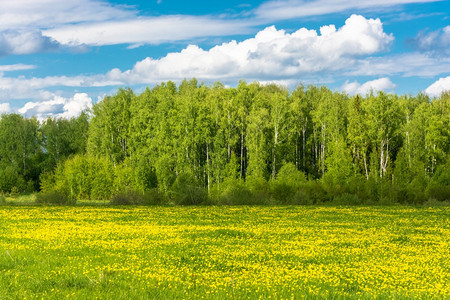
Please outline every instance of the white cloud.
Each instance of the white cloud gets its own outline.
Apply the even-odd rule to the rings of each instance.
[[[51,51],[60,48],[60,43],[44,33],[44,30],[55,28],[71,24],[79,24],[89,22],[103,22],[115,20],[130,19],[135,18],[138,12],[130,7],[122,5],[112,5],[106,1],[92,0],[62,1],[58,0],[16,0],[12,1],[0,1],[0,56],[11,55],[19,55]],[[76,46],[75,51],[80,51],[80,45]]]
[[[417,3],[436,2],[440,0],[376,0],[378,1],[368,0],[351,1],[347,0],[314,0],[310,1],[304,0],[274,0],[263,3],[255,12],[256,16],[261,19],[268,20],[280,20],[311,16],[316,16],[339,12],[360,10],[377,9],[377,10],[381,7],[389,7],[411,3]]]
[[[59,0],[15,0],[13,1],[0,1],[0,28],[53,28],[63,25],[90,22],[98,22],[122,19],[128,19],[133,18],[137,15],[137,11],[131,7],[120,5],[112,5],[106,1],[92,0],[63,1]]]
[[[89,45],[102,46],[100,45],[132,44],[131,48],[144,44],[157,44],[169,41],[179,41],[208,36],[219,36],[249,33],[249,29],[252,25],[247,21],[232,19],[228,19],[224,16],[205,16],[171,15],[154,17],[142,16],[138,10],[131,6],[119,5],[114,5],[105,1],[93,0],[62,1],[58,0],[16,0],[12,1],[0,1],[0,55],[15,54],[26,54],[47,51],[49,47],[42,47],[60,44],[72,47]]]
[[[0,65],[0,72],[1,72],[20,71],[25,70],[35,69],[37,67],[33,65],[19,64],[14,64],[12,65]]]
[[[445,91],[450,91],[450,76],[446,76],[448,77],[441,78],[429,86],[425,91],[425,93],[432,97],[438,97]]]
[[[104,45],[127,44],[133,44],[130,49],[143,44],[159,44],[164,42],[173,41],[189,40],[195,38],[207,36],[221,36],[235,34],[243,34],[249,32],[249,26],[245,21],[233,22],[224,20],[216,17],[200,16],[192,16],[174,15],[172,16],[150,17],[141,17],[132,19],[79,24],[63,26],[43,31],[45,35],[49,36],[61,43],[67,45],[77,45],[84,44],[98,46]]]
[[[114,69],[107,73],[88,76],[49,76],[41,78],[5,77],[2,71],[25,69],[33,66],[19,65],[0,66],[0,101],[8,101],[14,99],[36,99],[46,101],[50,98],[41,94],[41,90],[52,87],[76,87],[131,86],[137,84],[153,84],[168,80],[179,81],[185,78],[195,78],[209,82],[219,80],[225,83],[235,83],[242,78],[248,81],[277,82],[292,86],[299,82],[313,82],[317,84],[333,81],[335,77],[348,76],[371,76],[376,77],[403,76],[434,76],[448,73],[450,66],[450,58],[429,56],[424,53],[414,53],[383,56],[377,56],[380,52],[388,50],[394,38],[384,32],[380,19],[369,19],[353,14],[340,29],[330,25],[321,27],[319,32],[304,28],[292,33],[287,33],[272,26],[261,31],[251,38],[239,42],[233,41],[204,50],[192,44],[179,52],[170,53],[160,59],[148,58],[137,62],[133,68],[124,71]],[[347,89],[351,91],[364,90],[365,84],[356,86],[349,82]]]
[[[344,27],[337,29],[332,25],[321,27],[319,35],[315,30],[302,28],[291,34],[287,33],[272,26],[260,31],[255,37],[239,42],[234,41],[216,46],[208,50],[204,50],[192,44],[180,52],[171,53],[160,59],[147,58],[137,63],[133,69],[123,72],[116,68],[107,74],[106,79],[113,81],[120,81],[133,84],[140,83],[146,83],[195,77],[202,79],[238,80],[242,78],[263,80],[267,79],[276,80],[298,77],[325,71],[330,72],[339,71],[353,65],[359,58],[376,53],[387,50],[393,41],[393,36],[384,33],[381,21],[377,19],[368,19],[357,15],[353,15],[346,20]]]
[[[204,50],[192,44],[180,52],[170,53],[159,59],[147,58],[136,63],[132,69],[123,72],[116,68],[104,75],[84,76],[50,76],[42,78],[10,78],[0,76],[0,98],[16,97],[21,94],[22,99],[34,90],[57,86],[84,87],[92,87],[156,83],[167,80],[178,80],[195,77],[202,80],[219,80],[227,82],[233,82],[241,79],[265,81],[283,80],[310,81],[313,77],[326,72],[328,76],[356,66],[361,59],[367,60],[367,56],[387,50],[392,43],[393,37],[384,32],[380,19],[369,19],[353,14],[340,29],[336,29],[334,25],[324,26],[320,29],[320,33],[303,28],[291,34],[271,26],[257,33],[255,37],[239,42],[234,41],[216,46],[208,50]]]
[[[368,76],[399,75],[407,77],[415,76],[430,77],[447,73],[450,69],[450,57],[435,57],[427,55],[423,53],[413,52],[414,53],[409,53],[393,55],[387,55],[380,57],[369,57],[359,60],[353,65],[349,65],[347,69],[343,72],[343,75],[350,76]]]
[[[202,37],[225,36],[249,33],[254,26],[264,24],[280,19],[340,12],[349,10],[387,7],[409,3],[432,2],[439,0],[382,0],[378,1],[366,0],[355,1],[333,0],[326,0],[300,1],[290,0],[265,2],[255,10],[246,12],[239,18],[224,14],[220,15],[192,16],[186,15],[144,16],[134,6],[117,5],[101,0],[83,0],[71,1],[49,0],[16,0],[12,1],[0,1],[0,31],[8,32],[2,34],[8,36],[2,44],[0,35],[0,55],[13,54],[23,54],[46,51],[56,48],[57,43],[72,47],[82,47],[89,45],[99,46],[103,45],[130,44],[129,49],[145,44],[158,44],[171,41],[184,41]],[[77,48],[77,52],[84,49]]]
[[[408,42],[414,46],[414,47],[420,51],[426,52],[435,55],[443,55],[450,56],[450,25],[439,30],[431,32],[421,32],[413,39]]]
[[[382,78],[374,80],[365,82],[363,85],[357,82],[346,82],[342,87],[343,91],[350,95],[357,95],[355,94],[365,95],[371,92],[371,91],[375,92],[382,91],[390,91],[396,88],[396,85],[388,78]]]
[[[12,30],[0,31],[0,56],[8,55],[13,54],[17,55],[28,54],[39,52],[45,52],[53,50],[59,47],[58,43],[46,36],[43,36],[39,30],[25,29],[21,29],[19,30]]]
[[[0,114],[10,113],[9,112],[11,111],[10,104],[8,103],[0,103]]]
[[[29,102],[25,104],[22,108],[18,109],[18,112],[28,117],[31,116],[36,116],[40,121],[48,117],[63,118],[70,119],[70,118],[78,116],[83,110],[92,108],[92,99],[85,93],[77,93],[71,98],[65,98],[60,96],[54,95],[52,99],[38,102]]]

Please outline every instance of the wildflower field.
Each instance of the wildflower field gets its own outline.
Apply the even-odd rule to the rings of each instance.
[[[419,298],[444,299],[450,297],[450,207],[427,208],[409,207],[96,207],[89,206],[69,207],[6,206],[0,208],[0,299],[22,299],[33,298],[56,299],[155,299],[228,299],[371,298]]]

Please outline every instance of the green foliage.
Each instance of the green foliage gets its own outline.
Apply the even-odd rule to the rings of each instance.
[[[439,201],[450,201],[450,162],[448,159],[446,164],[439,167],[434,175],[431,179],[426,189],[426,194],[428,198],[435,199]]]
[[[13,186],[11,189],[10,193],[10,197],[15,198],[17,198],[19,196],[20,192],[19,188],[17,186]]]
[[[143,192],[144,191],[140,189],[138,183],[138,179],[133,168],[129,164],[124,163],[117,165],[114,169],[114,182],[113,184],[115,193],[119,193],[121,192],[130,190]]]
[[[143,197],[142,205],[166,205],[168,204],[168,200],[164,193],[162,192],[157,188],[152,188],[145,191]]]
[[[304,186],[305,194],[309,196],[308,197],[306,203],[299,203],[302,204],[321,204],[329,201],[331,197],[330,196],[319,181],[313,180],[311,180],[307,182],[308,183]]]
[[[0,120],[0,190],[9,193],[14,186],[21,192],[30,192],[40,188],[45,192],[57,191],[78,199],[100,199],[107,200],[123,191],[136,191],[142,194],[155,187],[178,204],[210,203],[211,198],[218,203],[279,204],[323,203],[344,195],[355,195],[365,203],[422,203],[431,198],[448,199],[448,185],[442,167],[448,159],[450,148],[450,98],[448,92],[431,101],[421,93],[415,97],[381,93],[350,97],[324,87],[298,86],[292,93],[282,86],[240,82],[236,88],[230,88],[218,82],[209,87],[193,79],[183,81],[178,87],[172,82],[162,83],[137,95],[130,89],[123,89],[95,104],[91,112],[69,120],[49,118],[40,124],[35,118],[27,119],[17,114],[3,115]],[[244,200],[235,199],[241,194]]]
[[[143,195],[136,191],[125,190],[127,191],[118,192],[117,194],[113,195],[110,201],[110,204],[115,205],[135,205],[142,204],[143,200]]]
[[[184,172],[179,175],[172,186],[170,193],[170,197],[176,205],[192,205],[207,204],[208,200],[208,195],[206,191],[203,187],[199,186],[198,182],[192,174],[188,172]]]
[[[306,179],[305,175],[301,171],[297,170],[296,166],[292,163],[287,163],[281,168],[276,176],[276,179],[272,181],[270,186],[271,190],[271,197],[275,203],[280,204],[302,204],[307,202],[309,200],[303,199],[307,197],[305,193],[300,192],[301,188],[306,184]]]
[[[271,204],[270,193],[270,187],[268,182],[264,178],[253,176],[249,176],[246,181],[245,185],[251,193],[250,197],[247,198],[248,203],[245,204],[254,205]]]
[[[62,164],[53,172],[46,172],[41,175],[41,190],[46,193],[53,192],[63,193],[72,199],[109,199],[112,193],[114,176],[113,167],[111,163],[104,158],[96,158],[89,156],[76,155],[72,158],[67,160]]]
[[[89,126],[89,134],[87,144],[87,152],[92,155],[101,155],[109,159],[114,163],[119,163],[129,156],[129,147],[128,143],[129,139],[131,119],[131,113],[130,109],[133,105],[131,104],[135,101],[135,97],[131,89],[120,89],[116,95],[111,97],[107,96],[102,101],[95,104],[92,110],[94,115]]]
[[[331,204],[336,205],[359,205],[363,204],[362,198],[361,200],[358,196],[359,195],[344,193],[346,194],[342,194],[335,197],[333,199],[331,202]]]
[[[252,204],[252,202],[255,202],[254,195],[247,187],[243,181],[243,180],[231,178],[227,178],[222,184],[222,188],[221,192],[216,201],[218,205],[239,205]]]
[[[23,177],[19,174],[18,170],[11,165],[9,165],[2,168],[0,168],[0,191],[7,193],[9,193],[15,188],[20,190],[24,190],[26,186],[26,183]]]
[[[41,192],[36,195],[36,203],[41,204],[65,205],[73,205],[76,203],[76,199],[70,197],[66,194],[61,192],[55,191],[51,191],[49,192]]]
[[[163,193],[158,189],[154,188],[144,192],[144,193],[136,191],[130,190],[122,191],[112,196],[111,201],[110,199],[110,204],[115,205],[164,205],[168,204],[167,200]]]

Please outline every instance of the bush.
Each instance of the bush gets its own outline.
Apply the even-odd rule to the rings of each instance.
[[[19,196],[20,192],[19,188],[16,186],[14,186],[11,188],[10,197],[15,198],[17,198]]]
[[[335,197],[334,198],[331,203],[335,205],[360,205],[364,202],[357,196],[358,195],[345,193],[345,194],[340,195]]]
[[[0,166],[0,191],[7,192],[11,192],[14,188],[20,190],[25,190],[27,186],[26,182],[23,177],[23,176],[19,174],[17,170],[13,167],[9,165],[5,166],[1,165],[3,166]]]
[[[423,202],[423,206],[428,207],[449,207],[450,205],[450,201],[440,201],[434,198],[431,198],[424,203]]]
[[[270,194],[270,187],[267,181],[263,178],[250,176],[247,180],[245,187],[250,191],[250,195],[247,200],[245,204],[252,205],[262,205],[271,203]]]
[[[0,205],[6,205],[6,198],[2,192],[0,195]]]
[[[295,205],[312,205],[313,203],[313,198],[312,200],[305,191],[301,189],[300,189],[295,192],[295,194],[290,198],[290,202],[286,203],[288,204]]]
[[[228,179],[223,182],[224,189],[223,190],[218,198],[218,205],[244,205],[249,204],[254,201],[254,197],[251,191],[247,188],[242,180],[236,179]]]
[[[305,175],[301,171],[297,170],[296,166],[292,163],[287,163],[280,169],[277,175],[275,180],[271,182],[270,189],[271,187],[271,197],[275,203],[280,204],[298,204],[297,202],[305,203],[305,194],[298,191],[306,184],[306,179]]]
[[[438,167],[435,173],[431,179],[426,189],[426,196],[431,199],[433,198],[439,201],[450,201],[450,160],[444,165]]]
[[[111,197],[110,204],[113,205],[134,205],[138,204],[143,201],[142,200],[142,194],[139,193],[135,191],[125,191],[117,193]]]
[[[162,205],[167,203],[166,199],[161,191],[155,188],[147,191],[143,193],[141,192],[131,190],[118,193],[112,196],[110,203],[112,205]]]
[[[36,203],[43,204],[47,204],[66,205],[73,205],[76,203],[76,199],[68,197],[66,194],[56,191],[52,191],[48,192],[42,192],[37,194],[36,197]]]
[[[177,178],[174,183],[170,192],[172,199],[176,205],[191,205],[208,204],[208,197],[207,193],[204,188],[199,186],[196,180],[192,174],[188,173],[181,173]]]
[[[326,191],[323,187],[320,182],[314,180],[310,180],[304,187],[304,191],[307,196],[308,196],[309,200],[308,200],[310,204],[320,204],[326,202],[330,200],[330,198]]]
[[[278,204],[290,204],[296,192],[294,186],[288,184],[284,182],[280,182],[276,180],[276,181],[272,182],[271,187],[271,197],[277,205]]]
[[[145,205],[163,205],[167,204],[167,200],[163,193],[157,188],[153,188],[144,192],[142,204]]]

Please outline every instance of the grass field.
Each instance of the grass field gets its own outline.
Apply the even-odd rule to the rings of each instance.
[[[0,206],[0,299],[24,299],[33,298],[56,299],[155,299],[229,299],[372,298],[429,298],[444,299],[450,297],[450,208],[380,207],[161,207],[62,207]]]

